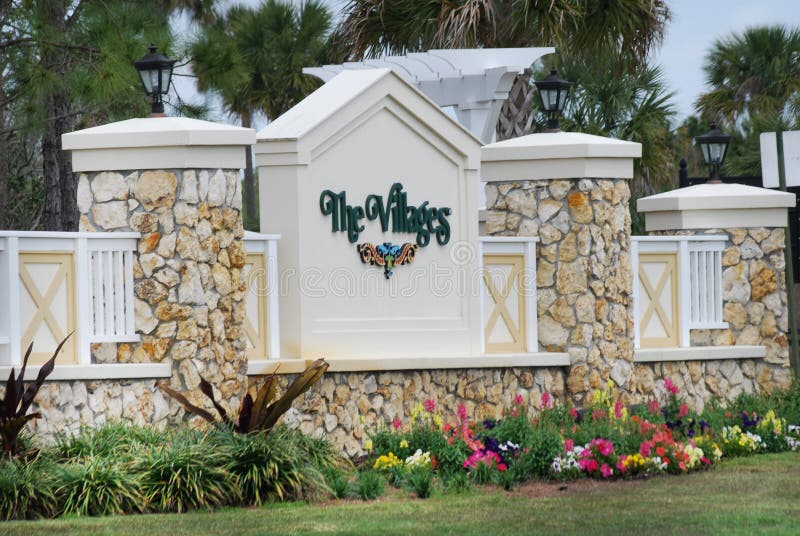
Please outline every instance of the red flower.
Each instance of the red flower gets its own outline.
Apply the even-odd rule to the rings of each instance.
[[[665,378],[664,383],[665,388],[669,393],[673,395],[677,395],[679,390],[674,384],[670,378]]]
[[[434,412],[436,408],[436,404],[435,400],[431,399],[426,399],[424,402],[424,406],[425,410],[429,413],[433,413]]]
[[[579,415],[579,414],[576,408],[575,407],[571,407],[569,410],[569,414],[573,419],[577,419]]]
[[[402,423],[402,421],[397,417],[396,417],[390,422],[392,422],[392,426],[393,426],[395,430],[397,430],[401,427]]]
[[[688,416],[689,410],[687,405],[682,403],[679,407],[679,411],[678,416],[682,418]]]
[[[507,470],[507,466],[503,463],[498,463],[497,466],[498,471],[500,471],[502,472]]]
[[[546,409],[551,407],[552,403],[551,396],[548,392],[544,392],[541,397],[541,400],[540,409]]]
[[[621,402],[622,401],[617,401],[614,408],[615,418],[620,419],[622,418],[623,414],[623,406]]]
[[[657,456],[662,457],[664,456],[666,452],[664,447],[660,446],[658,447],[656,447],[655,451]]]

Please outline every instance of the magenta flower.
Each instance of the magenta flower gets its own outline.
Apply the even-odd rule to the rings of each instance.
[[[396,417],[391,421],[393,428],[394,426],[394,430],[398,430],[401,426],[402,425],[402,421],[397,417]]]
[[[521,405],[524,403],[523,398],[524,397],[520,394],[518,394],[514,397],[513,402],[516,405]]]
[[[623,415],[623,406],[620,400],[615,403],[614,411],[616,419],[621,419]]]
[[[541,397],[541,400],[540,409],[547,409],[551,407],[552,403],[551,396],[548,392],[544,392]]]
[[[467,410],[465,404],[461,403],[460,403],[457,408],[457,416],[460,421],[465,421],[467,418]]]
[[[601,473],[604,478],[608,478],[609,477],[613,474],[613,470],[606,464],[603,464],[600,468]]]
[[[426,399],[424,402],[424,406],[425,410],[429,413],[433,413],[434,412],[436,408],[436,404],[435,400],[431,399]]]
[[[664,383],[665,388],[669,393],[673,395],[677,395],[679,390],[678,389],[674,384],[670,378],[665,378]]]
[[[579,415],[579,414],[576,408],[575,407],[571,407],[569,410],[569,414],[573,419],[577,419]]]
[[[574,440],[572,439],[566,439],[564,442],[564,448],[565,452],[571,452],[574,448]]]
[[[657,400],[654,399],[649,402],[649,412],[652,414],[657,414],[660,410],[659,404],[658,404]]]
[[[689,410],[687,405],[682,403],[679,407],[679,411],[678,416],[682,418],[688,416]]]

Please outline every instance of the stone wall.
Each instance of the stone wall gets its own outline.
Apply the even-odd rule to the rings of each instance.
[[[454,422],[458,404],[464,403],[471,418],[501,418],[505,409],[510,408],[514,397],[519,394],[532,412],[539,407],[542,393],[548,391],[557,401],[565,396],[565,379],[564,368],[529,368],[464,369],[376,372],[340,372],[326,373],[321,380],[296,402],[284,417],[284,422],[316,437],[324,437],[332,441],[350,456],[362,455],[365,440],[396,417],[407,423],[414,406],[432,398],[442,411],[446,421]],[[284,390],[295,375],[282,375],[279,384]],[[250,377],[251,387],[260,383],[262,377]]]
[[[707,361],[688,361],[637,365],[634,375],[635,392],[640,397],[648,397],[658,379],[669,377],[688,394],[695,407],[701,408],[712,396],[731,401],[741,394],[788,387],[792,379],[789,357],[788,330],[788,316],[784,248],[785,232],[783,228],[762,228],[690,230],[650,233],[661,235],[685,235],[704,234],[727,235],[728,241],[722,258],[723,278],[723,320],[730,325],[727,329],[703,330],[691,330],[691,346],[761,345],[766,347],[766,356],[762,359]]]
[[[567,382],[567,393],[579,405],[586,393],[603,385],[611,377],[624,393],[628,388],[633,367],[632,316],[632,277],[630,251],[629,185],[627,180],[582,179],[578,180],[544,180],[493,182],[486,186],[487,208],[486,233],[497,236],[538,236],[537,269],[538,327],[539,344],[546,351],[568,351],[572,364]]]
[[[169,423],[174,423],[183,412],[179,405],[154,386],[154,380],[140,380],[66,381],[46,382],[41,389],[31,410],[41,412],[42,418],[34,420],[28,426],[37,437],[52,441],[58,433],[70,434],[78,432],[82,426],[99,426],[107,422],[118,420],[128,421],[138,425],[151,425],[163,430]]]
[[[141,344],[97,344],[92,347],[93,361],[100,363],[160,362],[169,358],[173,364],[172,387],[188,392],[188,398],[195,403],[205,400],[197,388],[200,374],[219,387],[223,398],[236,408],[245,387],[245,335],[243,331],[245,287],[240,273],[245,261],[241,212],[241,184],[238,170],[210,169],[80,173],[78,188],[81,231],[137,231],[142,233],[135,256],[134,268],[136,331],[141,337]]]

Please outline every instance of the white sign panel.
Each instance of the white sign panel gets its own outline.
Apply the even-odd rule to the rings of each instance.
[[[764,188],[779,188],[779,184],[777,144],[776,132],[767,132],[760,135],[760,144],[763,184]],[[800,186],[800,131],[788,131],[783,133],[784,161],[787,187]]]

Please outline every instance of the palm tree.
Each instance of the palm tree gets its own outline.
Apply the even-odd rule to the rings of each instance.
[[[672,159],[670,121],[675,112],[671,99],[673,94],[668,91],[661,70],[647,65],[632,72],[624,72],[616,76],[607,76],[617,66],[613,54],[600,50],[593,56],[575,57],[560,53],[555,58],[560,67],[559,74],[573,83],[567,108],[561,121],[564,130],[582,132],[638,142],[642,144],[642,158],[637,161],[632,189],[634,197],[654,194],[672,185],[676,173],[671,169]],[[533,123],[538,129],[544,129],[544,121],[541,114],[535,114],[540,123]]]
[[[703,68],[707,84],[711,89],[699,97],[696,104],[698,111],[707,116],[715,116],[729,128],[751,116],[763,115],[796,120],[800,111],[800,28],[788,28],[783,26],[750,27],[741,33],[735,33],[715,41],[705,59]]]
[[[697,99],[696,108],[701,117],[709,121],[716,120],[732,137],[724,168],[725,173],[732,175],[759,175],[761,171],[759,137],[760,132],[800,128],[800,28],[788,28],[784,26],[751,27],[742,32],[729,35],[715,41],[705,59],[703,68],[709,90]]]
[[[255,113],[261,112],[271,121],[293,106],[319,86],[318,80],[302,75],[302,67],[321,62],[326,52],[325,45],[331,24],[331,14],[321,3],[314,0],[303,3],[298,9],[292,4],[269,0],[256,9],[235,6],[204,31],[190,46],[193,70],[197,78],[198,89],[202,92],[213,92],[220,96],[227,111],[239,118],[243,126],[251,127]],[[253,170],[252,153],[247,150],[244,183],[244,210],[246,218],[245,228],[258,230],[255,183]]]
[[[618,60],[612,72],[618,73],[644,64],[649,53],[663,38],[666,24],[670,16],[665,0],[608,0],[601,2],[590,0],[472,0],[461,2],[442,0],[350,0],[344,10],[345,16],[336,36],[354,60],[386,54],[425,50],[432,48],[459,48],[482,47],[490,48],[553,45],[570,54],[590,56],[599,48],[613,51]],[[498,139],[504,139],[527,133],[530,122],[530,72],[519,76],[502,111]]]

